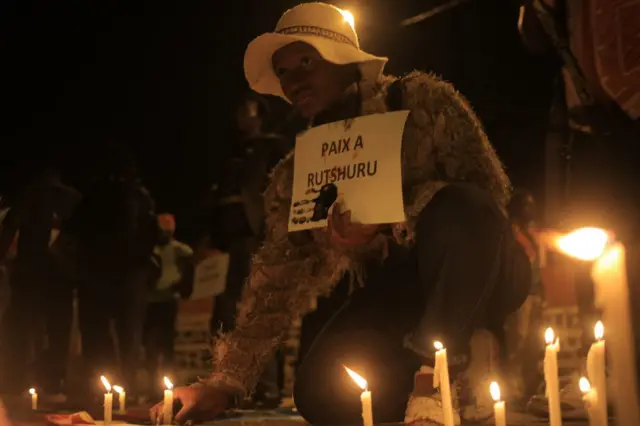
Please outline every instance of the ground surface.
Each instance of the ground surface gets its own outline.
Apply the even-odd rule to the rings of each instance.
[[[303,419],[290,410],[266,410],[262,411],[252,410],[239,410],[231,413],[225,418],[211,423],[217,426],[301,426],[306,424]],[[69,406],[65,408],[57,406],[43,406],[41,411],[36,412],[30,411],[30,398],[5,398],[5,403],[10,416],[15,426],[43,426],[47,424],[45,416],[49,413],[70,413],[76,411]],[[130,408],[125,416],[114,414],[114,421],[110,426],[139,425],[152,425],[147,416],[148,406],[142,405]],[[527,426],[548,425],[548,421],[529,415],[518,413],[508,413],[508,426]],[[85,408],[96,419],[101,418],[101,407],[97,404],[90,404],[92,408]],[[588,426],[587,421],[566,419],[563,425],[574,426]],[[484,424],[493,424],[491,421]]]

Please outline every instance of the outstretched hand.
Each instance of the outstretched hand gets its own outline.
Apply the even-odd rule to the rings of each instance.
[[[328,220],[328,227],[327,229],[332,240],[336,244],[348,247],[355,247],[365,245],[371,242],[374,238],[379,229],[379,225],[368,225],[357,223],[351,221],[351,211],[342,211],[340,204],[336,203],[333,208]]]
[[[182,403],[182,409],[176,414],[175,419],[178,423],[183,423],[187,421],[200,422],[212,420],[227,409],[229,404],[229,395],[217,388],[198,384],[193,386],[175,388],[173,392],[174,398]],[[150,418],[154,424],[165,424],[162,418],[163,412],[163,401],[150,408]]]

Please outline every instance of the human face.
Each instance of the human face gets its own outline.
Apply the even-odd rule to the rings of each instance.
[[[279,79],[284,94],[303,117],[310,118],[325,110],[340,100],[348,86],[355,81],[355,73],[352,67],[334,64],[324,60],[318,51],[308,43],[296,42],[285,46],[274,53],[272,60],[274,70]]]
[[[257,102],[249,100],[239,106],[236,112],[236,119],[238,127],[245,135],[254,135],[260,132],[262,125],[262,121],[259,112],[259,107]]]
[[[535,201],[531,195],[527,195],[523,202],[523,217],[525,221],[530,222],[535,220],[536,212],[536,206]]]

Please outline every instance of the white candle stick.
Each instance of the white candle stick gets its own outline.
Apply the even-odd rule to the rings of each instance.
[[[373,426],[372,402],[371,397],[371,393],[368,389],[368,384],[366,380],[352,370],[344,366],[345,370],[353,380],[363,391],[361,394],[362,411],[363,425],[366,426]]]
[[[598,412],[598,400],[599,398],[596,390],[592,388],[587,378],[583,377],[579,381],[579,388],[582,394],[582,398],[584,402],[588,417],[589,422],[589,426],[601,426],[600,421],[600,416]]]
[[[501,399],[501,395],[500,388],[497,382],[492,382],[490,385],[490,391],[492,398],[494,401],[494,406],[495,426],[507,426],[506,419],[506,411],[505,402]]]
[[[448,367],[448,362],[446,349],[442,343],[438,341],[433,343],[436,350],[434,370],[434,387],[440,389],[444,421],[444,426],[454,426],[454,415]]]
[[[598,321],[594,328],[594,336],[596,341],[591,346],[587,358],[587,370],[589,387],[597,393],[597,407],[595,407],[598,417],[597,426],[608,426],[607,391],[605,355],[604,326],[602,322]]]
[[[118,385],[114,385],[113,390],[118,393],[119,397],[119,401],[118,412],[120,414],[125,414],[126,412],[126,393],[123,387],[122,387]]]
[[[639,398],[635,349],[635,339],[631,317],[631,309],[626,268],[626,250],[621,243],[612,243],[609,236],[605,231],[595,228],[582,228],[558,239],[557,246],[566,253],[582,260],[593,260],[592,277],[594,282],[595,304],[601,310],[603,322],[607,325],[607,345],[610,364],[610,379],[616,391],[613,400],[618,426],[640,426]]]
[[[556,338],[552,328],[547,328],[545,332],[545,339],[546,345],[544,361],[544,375],[545,379],[547,400],[548,400],[550,426],[562,426],[562,420],[561,405],[559,388],[558,363],[559,339]]]
[[[164,383],[166,387],[164,392],[163,415],[163,424],[168,425],[172,424],[173,416],[173,385],[171,381],[166,377],[164,377]]]
[[[35,388],[31,388],[30,390],[29,388],[29,393],[31,396],[31,406],[33,411],[37,411],[38,407],[38,395]]]
[[[105,388],[106,392],[104,396],[104,424],[106,425],[110,424],[112,420],[113,400],[112,388],[109,382],[104,375],[100,377],[100,378]]]

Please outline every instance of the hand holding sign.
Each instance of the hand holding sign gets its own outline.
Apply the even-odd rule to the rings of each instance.
[[[350,247],[362,246],[370,243],[377,233],[379,225],[367,225],[351,222],[351,211],[342,212],[340,204],[336,204],[333,209],[328,219],[328,232],[333,242],[339,245]]]

